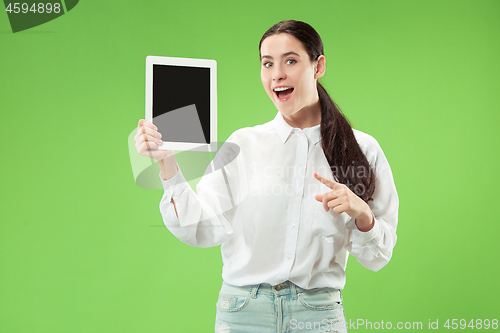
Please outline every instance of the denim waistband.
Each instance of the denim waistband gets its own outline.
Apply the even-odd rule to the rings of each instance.
[[[286,281],[274,286],[267,283],[255,284],[257,285],[237,286],[232,285],[225,283],[224,281],[220,292],[232,293],[237,292],[250,293],[253,298],[257,297],[257,294],[264,294],[280,296],[283,295],[291,295],[295,299],[299,293],[309,292],[316,291],[318,292],[323,291],[327,291],[337,296],[339,302],[342,302],[341,293],[339,289],[331,288],[323,288],[305,289],[298,286],[290,281]]]

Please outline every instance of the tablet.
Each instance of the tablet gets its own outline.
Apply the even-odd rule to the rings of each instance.
[[[167,150],[216,152],[217,148],[217,93],[216,64],[215,60],[151,56],[146,56],[146,107],[145,118],[155,124],[162,135],[163,143],[159,149]]]

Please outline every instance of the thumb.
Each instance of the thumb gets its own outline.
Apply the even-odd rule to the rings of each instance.
[[[320,202],[324,201],[323,200],[323,194],[317,194],[315,197],[316,200]]]

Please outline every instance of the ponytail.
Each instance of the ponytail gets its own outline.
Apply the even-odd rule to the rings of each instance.
[[[321,84],[317,81],[317,86],[321,108],[321,129],[322,147],[336,181],[345,184],[350,190],[361,198],[366,202],[373,200],[372,196],[375,189],[375,176],[371,167],[366,157],[362,151],[354,135],[351,125],[331,98]]]

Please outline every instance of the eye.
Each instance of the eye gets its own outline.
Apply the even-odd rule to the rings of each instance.
[[[291,65],[295,64],[296,62],[296,60],[292,59],[288,59],[286,62],[286,64]]]
[[[270,62],[264,62],[263,65],[264,67],[268,68],[272,66],[272,63]]]

